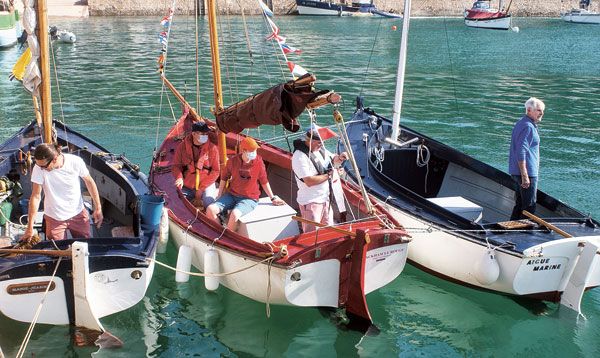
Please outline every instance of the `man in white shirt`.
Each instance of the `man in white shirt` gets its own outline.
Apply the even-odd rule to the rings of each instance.
[[[67,228],[71,233],[73,238],[91,238],[89,216],[84,206],[79,177],[83,180],[92,198],[94,209],[92,216],[94,221],[99,229],[103,219],[100,201],[97,187],[82,159],[74,155],[61,153],[61,147],[54,144],[42,143],[36,147],[34,157],[36,165],[32,171],[31,179],[32,183],[32,191],[28,208],[29,218],[33,218],[38,210],[42,189],[45,195],[44,202],[44,218],[46,222],[46,238],[57,240],[65,238]],[[27,228],[23,236],[23,240],[28,240],[33,234],[33,220],[28,220]]]
[[[303,218],[327,225],[334,225],[333,212],[331,204],[332,198],[331,190],[334,185],[341,187],[338,177],[333,168],[338,168],[348,157],[345,152],[335,156],[324,147],[317,128],[305,132],[305,137],[294,141],[294,153],[292,159],[292,166],[298,187],[297,200]],[[302,223],[304,232],[314,231],[316,226],[306,223]]]

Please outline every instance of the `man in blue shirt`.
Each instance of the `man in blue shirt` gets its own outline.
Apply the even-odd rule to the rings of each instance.
[[[537,123],[541,121],[545,110],[545,104],[539,99],[532,97],[525,103],[526,115],[516,123],[512,131],[509,158],[509,172],[515,184],[516,203],[511,216],[511,220],[515,220],[526,217],[521,213],[525,210],[533,214],[535,212],[536,204],[537,181],[539,170],[539,149],[540,139],[538,131]]]

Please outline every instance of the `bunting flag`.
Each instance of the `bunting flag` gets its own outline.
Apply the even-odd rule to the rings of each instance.
[[[267,20],[270,25],[272,30],[272,34],[266,39],[267,43],[270,39],[274,38],[280,43],[285,43],[286,39],[280,36],[279,35],[279,30],[275,23],[268,17],[266,17]]]
[[[258,0],[259,3],[264,14],[269,17],[273,17],[274,15],[273,13],[268,7],[262,0]]]
[[[290,46],[284,43],[280,44],[281,48],[284,53],[284,54],[293,53],[301,53],[301,50]]]
[[[297,65],[289,61],[287,61],[288,69],[289,67],[291,74],[297,78],[302,76],[307,73],[309,72],[307,71],[299,65]]]
[[[286,54],[293,53],[301,53],[301,50],[293,47],[286,44],[286,39],[280,35],[280,30],[271,18],[273,14],[268,8],[261,0],[257,0],[261,7],[264,17],[267,21],[270,27],[272,32],[270,36],[268,36],[266,40],[267,42],[272,39],[276,39],[281,51],[290,71],[295,78],[297,78],[309,72],[300,66],[288,61]]]
[[[175,4],[175,0],[172,0],[172,4],[167,16],[163,18],[160,22],[161,25],[164,26],[164,30],[158,36],[158,40],[161,45],[161,54],[157,62],[157,67],[156,72],[162,73],[164,70],[167,54],[169,36],[170,32],[170,28],[172,20],[174,13]]]

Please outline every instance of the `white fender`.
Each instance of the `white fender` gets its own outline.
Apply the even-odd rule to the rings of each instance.
[[[162,208],[162,214],[159,225],[159,238],[157,246],[157,253],[165,253],[167,247],[169,236],[169,226],[168,209],[165,207]]]
[[[176,268],[183,271],[190,272],[191,268],[192,254],[192,249],[188,246],[182,245],[179,249]],[[175,278],[176,282],[185,282],[189,281],[189,274],[181,272],[176,272]]]
[[[215,249],[210,249],[205,252],[204,258],[204,274],[212,274],[219,273],[219,258],[218,253]],[[214,291],[218,289],[219,285],[219,277],[205,277],[205,285],[206,289],[210,291]]]
[[[489,285],[493,283],[498,279],[500,271],[499,265],[496,258],[494,250],[491,249],[487,249],[486,252],[475,265],[474,270],[477,281],[484,285]]]

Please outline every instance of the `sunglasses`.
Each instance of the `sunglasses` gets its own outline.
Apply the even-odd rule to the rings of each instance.
[[[41,169],[47,169],[54,159],[56,157],[52,157],[46,164],[42,166],[38,165]]]

